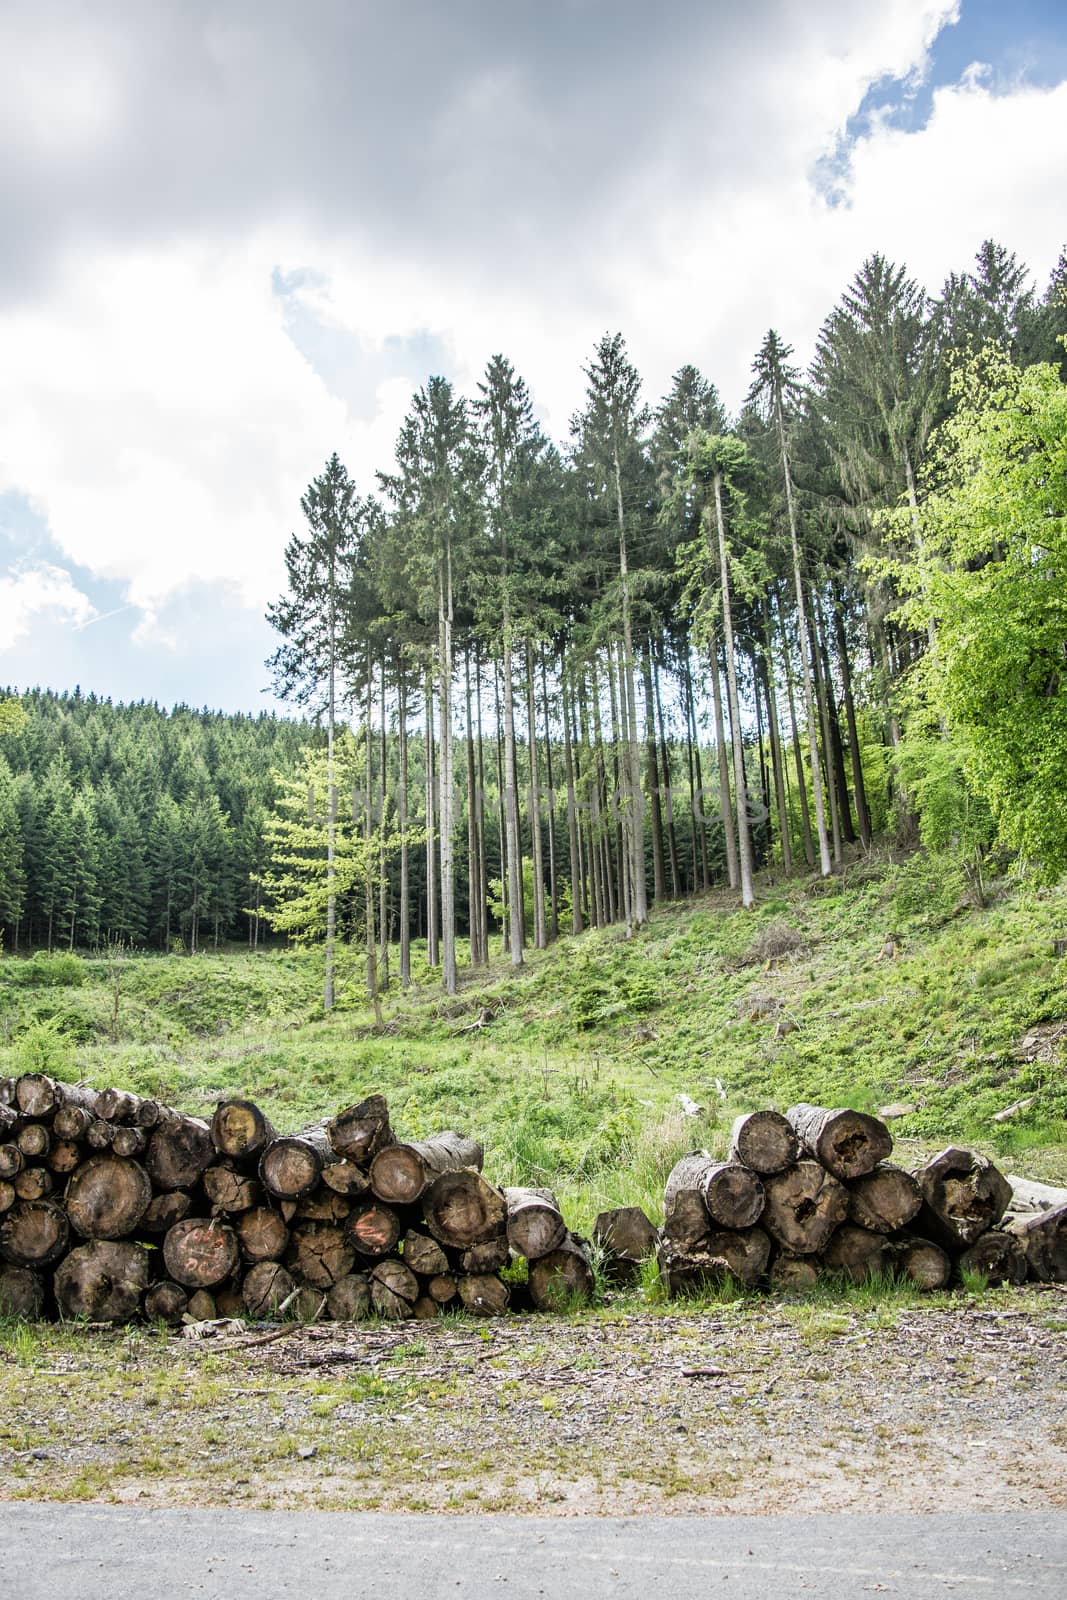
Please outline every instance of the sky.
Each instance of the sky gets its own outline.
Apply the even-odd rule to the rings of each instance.
[[[546,430],[560,441],[583,398],[583,367],[602,332],[621,329],[653,405],[684,361],[698,364],[734,409],[743,401],[753,354],[771,325],[808,361],[819,327],[867,255],[880,250],[934,292],[992,236],[1026,261],[1042,291],[1067,239],[1067,11],[1062,0],[726,0],[399,0],[152,0],[0,0],[0,602],[0,682],[248,711],[279,710],[264,662],[276,642],[263,613],[284,585],[284,545],[301,523],[300,494],[336,449],[365,493],[388,467],[411,394],[437,372],[471,393],[490,356],[503,351],[527,380]]]

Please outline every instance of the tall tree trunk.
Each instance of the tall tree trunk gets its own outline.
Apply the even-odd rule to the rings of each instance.
[[[376,873],[372,864],[372,834],[374,785],[373,770],[373,670],[371,657],[368,652],[367,665],[365,711],[365,780],[364,813],[364,841],[366,852],[364,867],[365,895],[365,925],[366,985],[368,998],[373,1008],[376,1027],[381,1028],[383,1020],[378,980],[375,919],[375,903]]]
[[[798,780],[799,801],[801,813],[803,845],[808,868],[815,868],[815,853],[807,795],[807,783],[797,722],[792,674],[784,619],[779,611],[780,627],[794,757]]]
[[[687,639],[683,656],[687,746],[692,823],[694,891],[697,885],[698,875],[701,888],[706,892],[710,887],[709,860],[708,856],[705,799],[689,647]]]
[[[831,750],[836,790],[838,797],[841,830],[844,842],[855,843],[857,837],[852,820],[836,696],[830,661],[828,632],[825,615],[818,592],[814,597],[816,629],[825,688]]]
[[[536,728],[536,717],[534,655],[531,641],[527,639],[525,645],[529,763],[530,780],[529,799],[529,813],[533,871],[533,916],[535,949],[545,949],[547,944],[544,909],[543,843],[541,825],[541,805]]]
[[[504,616],[503,676],[505,753],[505,802],[507,837],[509,941],[511,965],[522,966],[525,941],[522,867],[519,820],[517,772],[514,719],[513,669],[509,618]]]
[[[480,920],[480,943],[482,964],[488,965],[489,949],[488,876],[486,854],[485,795],[485,771],[482,708],[482,670],[481,647],[480,641],[476,646],[475,657],[476,762],[476,829],[478,900]]]
[[[556,850],[555,803],[552,757],[552,744],[545,655],[542,654],[540,663],[545,740],[547,839],[549,874],[549,902],[550,906],[549,935],[552,940],[557,940],[559,932],[559,904]]]
[[[455,995],[458,987],[455,941],[454,866],[454,776],[452,723],[453,625],[454,621],[451,546],[446,544],[440,582],[440,643],[441,647],[439,801],[441,833],[440,845],[442,968],[443,987],[447,995]]]
[[[629,755],[624,724],[620,725],[619,703],[624,697],[622,651],[619,663],[619,686],[616,681],[614,655],[609,642],[607,653],[607,667],[612,733],[612,756],[615,785],[616,846],[618,865],[618,899],[621,907],[626,937],[630,937],[633,931],[632,890],[632,857],[624,790],[628,785],[627,768]]]
[[[390,984],[389,906],[386,840],[386,820],[388,773],[388,753],[386,687],[386,658],[383,650],[380,661],[381,683],[380,708],[381,717],[380,736],[380,776],[378,802],[379,854],[378,878],[379,886],[379,967],[380,989],[388,991]]]
[[[408,747],[407,720],[407,682],[405,664],[401,653],[397,655],[398,688],[398,707],[399,767],[397,801],[400,838],[400,903],[399,908],[400,978],[402,989],[408,989],[411,981],[410,946],[411,935],[410,914],[410,864],[407,834],[408,826]]]
[[[580,741],[582,750],[589,753],[589,771],[585,780],[589,795],[586,831],[590,881],[590,919],[594,927],[603,927],[606,920],[606,907],[601,872],[601,857],[599,839],[599,809],[598,776],[595,753],[590,738],[590,725],[586,692],[586,682],[584,673],[577,687]],[[576,771],[580,772],[581,753],[576,751]]]
[[[425,681],[425,709],[426,731],[425,767],[426,785],[426,917],[428,965],[433,968],[439,964],[439,951],[437,904],[437,852],[436,848],[437,794],[434,713],[434,690],[432,674],[427,670]]]
[[[774,679],[772,647],[769,612],[765,612],[764,624],[764,650],[762,658],[762,674],[768,714],[768,721],[776,804],[778,816],[784,874],[789,877],[792,872],[792,851],[787,794],[787,774],[781,743]]]
[[[809,640],[811,652],[811,665],[822,736],[822,745],[825,761],[825,778],[829,802],[833,859],[834,866],[840,868],[842,861],[842,843],[838,800],[831,748],[830,727],[827,702],[827,688],[823,676],[813,617],[809,617]]]
[[[616,920],[616,898],[610,834],[611,830],[606,811],[608,791],[600,712],[600,690],[594,661],[590,664],[591,684],[591,706],[593,722],[595,782],[598,797],[597,810],[598,835],[601,857],[606,919],[611,924]]]
[[[709,648],[719,787],[720,811],[727,868],[728,886],[737,890],[741,884],[740,859],[733,819],[733,804],[730,782],[722,699],[719,672],[718,643],[713,625],[710,630]]]
[[[619,553],[622,596],[621,709],[625,743],[624,772],[628,792],[623,832],[626,845],[631,887],[627,931],[633,926],[643,926],[648,920],[647,887],[645,875],[643,798],[638,751],[636,701],[628,555],[619,452],[615,448],[613,455],[619,538]]]
[[[567,802],[567,819],[572,911],[572,932],[579,935],[583,930],[583,893],[584,889],[576,801],[574,763],[570,724],[570,710],[566,672],[562,659],[560,663],[560,677],[563,723],[564,761]]]
[[[493,681],[494,687],[495,738],[497,777],[497,815],[502,912],[501,923],[502,950],[505,955],[510,953],[510,889],[509,848],[505,803],[505,757],[501,711],[500,680],[499,669],[494,661]]]
[[[335,1000],[336,872],[337,789],[335,761],[336,660],[336,616],[334,570],[331,562],[329,592],[329,631],[327,749],[327,896],[324,987],[324,1012],[332,1011]]]
[[[468,641],[464,646],[465,766],[467,826],[467,869],[468,931],[471,967],[476,968],[481,965],[479,942],[480,934],[477,907],[478,883],[475,799],[474,745],[470,669],[470,646]]]
[[[654,690],[660,752],[660,769],[663,781],[667,839],[670,865],[672,898],[678,899],[680,892],[680,877],[678,851],[673,802],[672,773],[669,750],[666,736],[660,688],[660,664],[658,658],[654,662]]]
[[[657,747],[650,644],[646,644],[642,654],[642,661],[645,709],[646,771],[650,800],[652,854],[653,858],[653,893],[655,901],[662,902],[666,897],[666,877],[661,794]]]
[[[843,615],[841,593],[835,580],[833,587],[833,610],[838,656],[840,662],[854,791],[860,835],[865,848],[869,849],[872,842],[872,830],[862,765],[861,753],[852,687],[852,681],[847,639]]]

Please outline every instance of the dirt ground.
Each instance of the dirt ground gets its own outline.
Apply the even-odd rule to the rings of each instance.
[[[335,1324],[252,1331],[232,1323],[204,1337],[72,1327],[7,1330],[0,1346],[0,1497],[231,1506],[588,1513],[1003,1509],[1067,1506],[1067,1289],[1034,1287],[927,1299],[755,1301],[632,1311],[633,1301],[571,1318],[528,1317],[485,1323],[447,1318],[428,1324]]]

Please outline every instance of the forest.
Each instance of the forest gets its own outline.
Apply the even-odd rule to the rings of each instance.
[[[980,901],[991,860],[1056,877],[1067,864],[1062,792],[1067,763],[1067,254],[1041,294],[1012,252],[992,241],[934,297],[883,256],[870,256],[826,318],[807,374],[773,328],[753,356],[751,389],[739,416],[728,417],[712,379],[683,364],[663,399],[650,405],[621,334],[605,334],[584,365],[584,399],[562,444],[545,437],[525,380],[498,354],[470,397],[435,376],[413,396],[390,469],[360,488],[335,453],[308,488],[286,553],[287,587],[268,612],[280,642],[268,665],[277,690],[304,720],[237,716],[34,691],[0,700],[0,927],[5,952],[121,944],[183,950],[283,937],[326,945],[325,1008],[333,1006],[334,948],[343,941],[364,951],[369,1000],[411,979],[413,942],[454,994],[462,961],[485,968],[493,941],[513,964],[563,933],[618,923],[627,935],[647,922],[653,904],[726,884],[750,907],[757,873],[830,875],[882,834],[944,854]]]

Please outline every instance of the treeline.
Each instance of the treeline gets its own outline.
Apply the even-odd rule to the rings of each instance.
[[[327,943],[327,1007],[335,937],[363,922],[370,994],[375,998],[393,927],[399,932],[401,981],[409,981],[411,933],[420,931],[450,993],[457,987],[456,929],[468,932],[472,965],[485,964],[492,925],[517,964],[528,942],[543,947],[562,925],[644,924],[651,900],[726,881],[750,904],[760,862],[832,872],[854,840],[866,842],[889,821],[915,826],[917,788],[905,788],[901,691],[937,636],[913,583],[933,547],[922,531],[933,440],[994,357],[1015,371],[1042,360],[1062,371],[1067,256],[1040,299],[1013,254],[988,241],[971,271],[952,275],[936,300],[881,256],[870,257],[826,320],[806,381],[774,329],[754,356],[751,393],[739,417],[728,419],[713,382],[686,364],[659,405],[649,408],[620,334],[604,336],[585,369],[585,398],[562,449],[543,435],[525,381],[498,355],[471,397],[437,376],[414,396],[378,498],[362,495],[335,454],[302,500],[306,526],[288,545],[288,589],[269,613],[283,640],[272,660],[278,690],[323,717],[328,750],[305,779],[323,798],[307,817],[296,791],[276,829],[267,884],[277,925]],[[356,741],[334,737],[341,718],[361,729]],[[412,884],[420,862],[424,895],[416,907]]]

